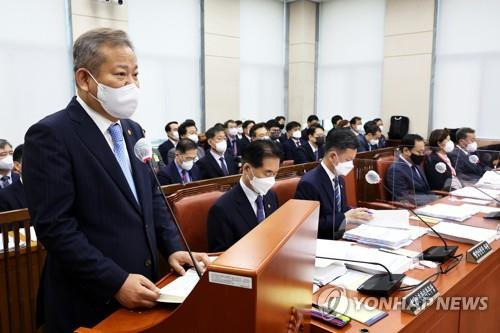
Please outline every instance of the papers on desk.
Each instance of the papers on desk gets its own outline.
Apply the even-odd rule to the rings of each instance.
[[[460,189],[456,190],[450,192],[451,195],[471,198],[491,201],[493,199],[487,195],[486,195],[474,187],[467,186]],[[491,196],[495,198],[500,198],[500,190],[488,189],[481,188],[481,190],[485,192]]]
[[[383,247],[391,249],[397,249],[410,244],[412,240],[419,238],[427,232],[427,229],[419,226],[408,226],[408,229],[397,229],[378,227],[365,224],[345,232],[343,238],[348,240],[355,241],[359,243],[379,247]]]
[[[490,243],[497,238],[497,231],[493,229],[488,229],[453,223],[445,222],[441,222],[433,227],[443,238],[444,238],[463,243],[474,244],[478,243],[482,241],[486,241]],[[439,237],[431,231],[427,233],[432,236]]]
[[[345,242],[319,239],[317,242],[317,247],[316,256],[333,258],[337,258],[340,262],[344,259],[375,262],[385,265],[392,273],[403,273],[410,269],[412,263],[412,259],[399,255],[383,252],[376,249],[369,248],[356,245],[346,245]],[[344,261],[345,266],[348,268],[372,274],[384,273],[386,272],[384,268],[377,265],[360,263],[356,263]]]
[[[468,204],[463,204],[461,205],[469,208],[472,210],[476,210],[479,212],[485,213],[500,212],[500,208],[496,207],[480,205]]]
[[[313,279],[315,283],[322,285],[328,284],[332,282],[336,279],[343,275],[347,272],[347,269],[343,263],[326,259],[321,259],[317,258],[315,265],[315,270]]]
[[[416,214],[423,215],[438,218],[446,219],[461,222],[469,218],[479,212],[478,206],[473,207],[473,205],[464,205],[458,206],[440,203],[431,205],[427,205],[416,209]]]
[[[488,171],[483,174],[483,175],[480,180],[476,183],[476,186],[478,186],[482,188],[487,188],[496,190],[500,190],[500,172],[496,171]]]
[[[361,221],[352,221],[353,223],[357,223],[364,224],[372,226],[389,228],[404,229],[410,229],[409,218],[409,214],[407,210],[371,210],[373,219],[367,222]]]

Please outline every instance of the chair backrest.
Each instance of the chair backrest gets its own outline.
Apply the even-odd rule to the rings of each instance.
[[[384,201],[387,201],[387,193],[384,187],[384,180],[386,172],[392,163],[395,159],[394,155],[387,155],[379,157],[376,161],[375,168],[375,170],[379,175],[381,179],[381,182],[377,185],[379,198]]]
[[[272,189],[276,193],[278,200],[279,206],[281,206],[289,200],[294,198],[295,193],[299,182],[301,178],[299,177],[292,177],[294,178],[281,179],[277,180]]]
[[[30,233],[30,217],[27,209],[18,210],[0,213],[0,328],[0,332],[36,332],[36,316],[35,311],[38,286],[45,256],[45,251],[39,242],[34,241],[35,236]]]
[[[294,160],[284,160],[281,164],[281,166],[289,166],[294,165]]]
[[[169,198],[175,215],[190,247],[192,251],[203,252],[208,252],[207,228],[206,224],[209,210],[215,202],[230,187],[220,186],[215,184],[205,186],[196,188],[196,191],[191,191],[195,189],[180,190]]]
[[[356,174],[355,170],[353,170],[347,174],[344,178],[345,184],[346,196],[347,204],[352,207],[358,206],[357,205],[357,193],[356,195],[357,190],[356,181]]]

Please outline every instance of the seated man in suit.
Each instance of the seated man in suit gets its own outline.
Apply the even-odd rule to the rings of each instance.
[[[238,132],[236,122],[233,120],[228,120],[224,123],[224,127],[227,139],[227,147],[230,147],[232,152],[234,160],[239,160],[239,156],[241,156],[239,144],[238,146]]]
[[[9,186],[5,188],[0,189],[0,212],[13,210],[22,209],[27,207],[25,196],[24,187],[22,181],[21,177]],[[21,143],[14,151],[13,157],[14,163],[14,170],[21,175],[22,173],[22,162],[23,146]]]
[[[358,208],[352,209],[347,205],[344,178],[354,167],[353,163],[359,143],[355,135],[348,129],[337,129],[327,136],[325,147],[325,155],[320,165],[306,173],[299,182],[295,195],[296,199],[320,201],[320,208],[318,232],[318,238],[325,239],[340,239],[345,231],[346,222],[355,221],[366,221],[371,219],[371,216],[366,208]]]
[[[247,146],[250,144],[251,140],[250,132],[251,128],[256,124],[253,120],[247,120],[243,122],[242,127],[242,133],[241,138],[238,142],[240,150],[240,154],[243,155],[243,153]]]
[[[301,127],[300,123],[294,121],[290,121],[286,126],[286,130],[287,140],[283,142],[282,147],[283,145],[284,160],[295,160],[297,150],[302,144],[301,137],[301,133],[300,129]]]
[[[197,144],[199,139],[198,137],[198,133],[196,125],[194,121],[190,119],[186,119],[178,128],[179,137],[182,139],[186,138],[190,139]],[[168,153],[168,164],[172,162],[175,158],[176,152],[175,148],[172,148]],[[198,146],[197,149],[197,156],[196,160],[200,159],[205,156],[205,151],[203,148]]]
[[[236,162],[230,149],[227,149],[227,142],[224,127],[220,125],[216,125],[208,130],[206,133],[207,142],[210,147],[205,156],[196,163],[200,171],[201,179],[207,179],[227,176],[237,174],[238,170]]]
[[[360,145],[358,149],[358,152],[370,151],[378,149],[379,141],[380,136],[381,138],[381,131],[374,121],[369,121],[364,124],[364,134],[357,135]]]
[[[360,135],[363,130],[362,120],[360,117],[356,116],[352,118],[351,118],[350,122],[349,122],[351,130],[352,130],[353,134],[357,135],[356,136]]]
[[[161,168],[157,176],[161,184],[162,185],[177,184],[181,183],[184,184],[202,179],[201,178],[198,166],[193,163],[197,156],[197,145],[190,139],[185,138],[179,141],[176,147],[176,157],[173,162],[168,165]]]
[[[30,127],[26,134],[23,161],[23,179],[29,211],[38,239],[47,251],[45,265],[40,279],[37,307],[38,326],[44,325],[42,332],[72,332],[79,327],[92,327],[122,306],[131,309],[155,306],[160,293],[154,282],[158,277],[158,252],[177,273],[184,274],[183,265],[192,263],[180,240],[178,232],[148,166],[134,156],[134,146],[144,134],[141,125],[129,119],[136,110],[139,101],[137,57],[125,31],[101,28],[85,32],[75,41],[73,49],[74,73],[77,94],[62,111],[51,114]],[[202,260],[207,266],[209,262],[207,254],[195,254],[195,260]]]
[[[254,125],[250,131],[251,141],[262,140],[269,140],[270,138],[269,134],[268,129],[265,123],[261,122]]]
[[[6,140],[0,138],[0,189],[8,186],[19,180],[20,176],[15,172],[12,171],[14,165],[13,156],[13,148],[11,144]]]
[[[295,164],[299,164],[317,161],[319,161],[323,158],[324,152],[324,147],[323,147],[325,139],[324,136],[324,129],[319,125],[308,127],[307,131],[308,141],[300,146],[297,150],[295,156]]]
[[[239,141],[242,137],[243,133],[243,122],[241,120],[237,120],[235,121],[237,128],[236,126],[237,130],[237,137]]]
[[[382,133],[379,139],[378,149],[379,148],[385,148],[386,144],[386,139],[384,135],[383,134],[384,130],[384,126],[383,121],[381,118],[376,118],[373,120],[380,129],[381,133]]]
[[[178,122],[176,121],[170,121],[165,127],[165,131],[167,135],[167,140],[160,145],[159,144],[158,150],[165,165],[169,164],[168,163],[168,153],[171,149],[176,147],[177,143],[179,140],[178,126]]]
[[[283,116],[277,116],[273,119],[278,122],[278,125],[280,130],[280,134],[279,138],[281,144],[282,143],[287,140],[287,135],[285,131],[284,132],[286,122],[286,118]]]
[[[477,148],[477,144],[475,134],[475,130],[467,127],[462,127],[456,133],[456,145],[453,151],[449,155],[452,164],[455,168],[458,177],[464,184],[477,182],[489,168],[482,164],[476,154]]]
[[[417,206],[424,205],[439,198],[431,193],[431,189],[427,180],[425,172],[423,171],[422,164],[425,158],[425,145],[424,140],[420,135],[414,134],[408,134],[403,137],[401,145],[401,151],[398,157],[387,170],[385,176],[385,182],[392,200],[410,203]]]
[[[301,133],[302,134],[301,139],[305,142],[307,142],[308,138],[307,129],[313,126],[318,125],[319,125],[319,118],[315,115],[309,115],[307,119],[307,128],[303,129]]]
[[[328,135],[330,135],[330,133],[334,131],[337,127],[340,127],[339,124],[343,119],[343,117],[339,115],[334,115],[331,119],[332,127],[328,132],[327,136]]]
[[[279,169],[281,152],[275,144],[267,140],[258,140],[251,143],[247,148],[243,156],[242,175],[239,182],[230,190],[221,196],[210,209],[207,220],[208,248],[210,252],[225,251],[255,227],[278,208],[277,196],[271,189],[275,182],[275,177]]]

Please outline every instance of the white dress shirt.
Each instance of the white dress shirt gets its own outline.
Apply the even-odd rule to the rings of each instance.
[[[257,216],[257,205],[256,201],[258,196],[258,194],[248,187],[245,184],[241,178],[240,179],[240,184],[246,196],[249,201],[256,216]]]
[[[212,150],[213,149],[210,149],[210,153],[214,158],[218,164],[221,169],[222,169],[222,164],[220,160],[221,157],[224,157],[224,161],[225,161],[226,168],[228,167],[227,165],[227,161],[225,159],[224,154],[220,155]]]

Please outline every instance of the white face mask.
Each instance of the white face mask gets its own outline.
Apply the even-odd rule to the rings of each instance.
[[[228,130],[228,134],[231,136],[235,136],[239,133],[238,132],[237,128],[229,128]]]
[[[268,136],[263,136],[265,137],[261,137],[260,140],[270,140],[270,137]]]
[[[340,163],[334,167],[337,175],[340,176],[345,176],[354,168],[353,161],[348,161]]]
[[[173,133],[172,131],[172,140],[177,141],[179,140],[179,135],[178,131],[174,131]]]
[[[7,155],[6,157],[0,160],[0,170],[12,170],[14,164],[13,161],[13,156],[11,155]]]
[[[243,128],[242,127],[238,127],[237,129],[237,133],[239,134],[243,134]]]
[[[191,160],[187,161],[183,161],[180,166],[183,170],[190,171],[192,168],[194,164],[194,160]]]
[[[444,148],[443,148],[446,153],[451,153],[454,149],[454,144],[450,139],[446,144]]]
[[[224,154],[227,148],[227,144],[226,140],[222,140],[216,144],[215,150],[220,154]]]
[[[364,132],[363,124],[362,126],[361,124],[356,126],[356,130],[360,133]]]
[[[272,177],[259,178],[254,175],[252,170],[253,179],[250,179],[249,181],[255,192],[263,196],[267,194],[267,193],[272,187],[275,183],[275,177],[270,176]]]
[[[188,139],[190,139],[196,143],[198,143],[198,135],[196,134],[190,134],[189,136],[188,134]]]
[[[369,141],[370,145],[377,145],[379,144],[379,140],[377,139],[372,139]]]
[[[384,126],[382,125],[379,126],[381,132],[383,132],[384,128]]]
[[[139,100],[139,89],[135,83],[132,83],[119,88],[110,87],[100,83],[88,72],[91,77],[96,83],[98,86],[97,93],[97,97],[90,95],[98,101],[106,112],[113,117],[119,119],[128,119],[134,114],[137,108]]]
[[[474,141],[474,142],[468,144],[466,148],[466,150],[470,153],[474,153],[477,149],[477,142]]]
[[[296,139],[300,139],[302,135],[301,132],[302,131],[296,130],[298,131],[294,131],[292,134],[292,137]]]

